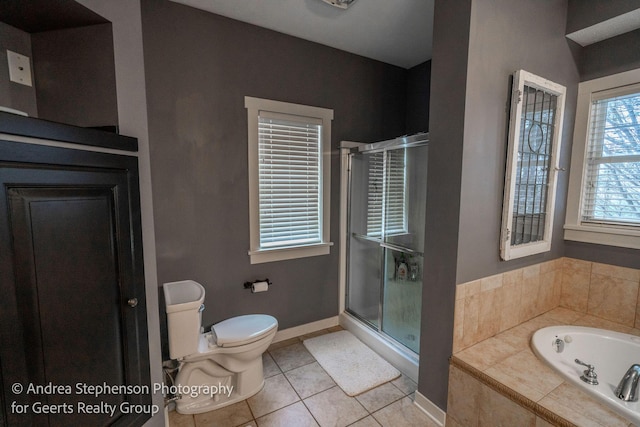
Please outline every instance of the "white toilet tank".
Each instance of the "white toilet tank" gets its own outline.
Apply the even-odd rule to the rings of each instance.
[[[203,286],[196,282],[191,280],[180,281],[167,283],[163,285],[167,318],[169,347],[170,357],[173,359],[178,359],[197,352],[198,348],[201,323],[201,314],[204,307],[203,303],[205,296],[205,290]]]

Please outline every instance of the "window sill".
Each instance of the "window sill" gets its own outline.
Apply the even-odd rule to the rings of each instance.
[[[621,247],[625,248],[640,249],[640,227],[617,227],[602,225],[603,226],[593,225],[578,225],[566,224],[564,227],[564,239],[574,241]]]
[[[286,248],[267,249],[255,251],[249,251],[250,261],[251,264],[255,264],[278,261],[294,259],[314,256],[327,255],[330,253],[330,247],[334,244],[331,242],[305,246],[301,246]]]

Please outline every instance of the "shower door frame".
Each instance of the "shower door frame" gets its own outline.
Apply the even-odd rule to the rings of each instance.
[[[401,250],[407,252],[414,252],[413,250],[385,242],[383,236],[379,239],[359,235],[354,237],[364,240],[368,240],[378,245],[380,249],[380,294],[378,300],[378,327],[370,321],[348,308],[349,274],[351,231],[350,223],[352,191],[352,160],[354,155],[360,153],[364,154],[405,148],[419,147],[428,143],[428,134],[424,133],[409,137],[402,137],[391,140],[368,144],[364,144],[349,142],[342,142],[341,147],[342,177],[346,175],[347,179],[342,181],[341,208],[341,227],[343,231],[341,235],[342,241],[341,247],[345,252],[341,254],[340,279],[340,311],[341,315],[345,314],[354,318],[361,324],[367,327],[390,345],[403,356],[418,365],[420,355],[383,330],[384,312],[383,304],[385,288],[386,250]]]

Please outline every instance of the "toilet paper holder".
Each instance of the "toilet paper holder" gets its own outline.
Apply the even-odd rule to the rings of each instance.
[[[265,292],[268,288],[268,287],[272,285],[272,282],[267,278],[263,279],[259,279],[251,282],[245,282],[244,285],[244,289],[250,289],[252,293],[256,293],[254,286],[257,284],[262,283],[266,283],[267,287],[265,290],[264,288]]]

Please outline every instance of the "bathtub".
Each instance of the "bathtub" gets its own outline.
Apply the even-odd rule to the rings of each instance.
[[[636,425],[640,426],[640,401],[626,402],[619,399],[614,395],[614,391],[628,369],[635,363],[640,363],[640,337],[601,329],[575,326],[554,326],[540,329],[534,333],[531,342],[533,351],[539,359],[546,363],[568,381],[588,393],[593,397]],[[579,379],[586,368],[574,362],[576,358],[594,366],[599,385],[590,385]],[[557,352],[558,346],[562,347],[561,351]],[[560,344],[555,343],[559,338]],[[640,389],[636,395],[640,395]]]

